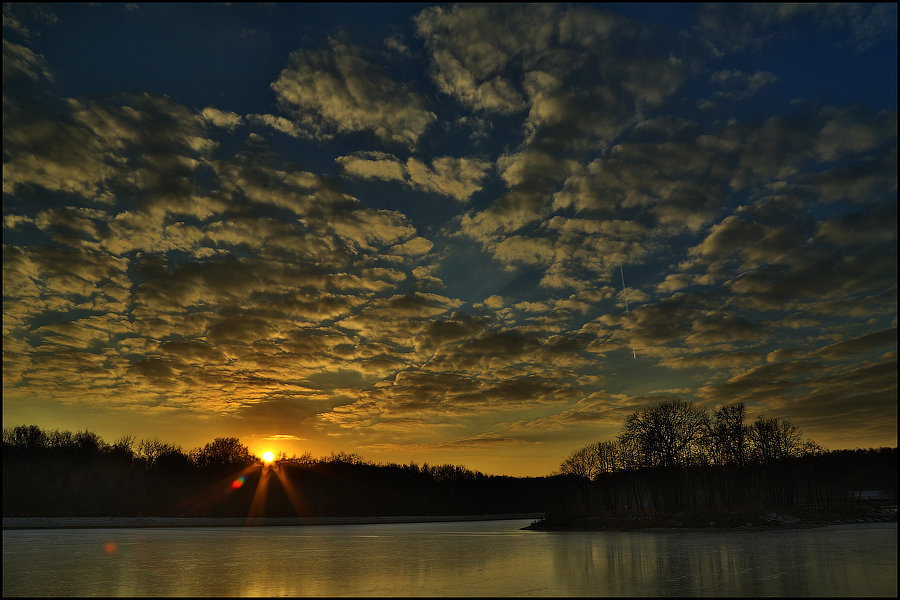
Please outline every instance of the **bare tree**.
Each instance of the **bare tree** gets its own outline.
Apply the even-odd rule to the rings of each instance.
[[[613,473],[623,468],[623,459],[621,446],[616,440],[609,440],[596,443],[596,451],[598,463],[597,470],[599,474]]]
[[[789,419],[771,418],[759,416],[750,429],[750,437],[753,455],[758,462],[768,464],[782,459],[800,455],[803,448],[800,431]]]
[[[206,444],[202,449],[194,450],[192,456],[198,466],[202,468],[210,467],[244,465],[251,463],[253,459],[250,455],[249,450],[246,445],[241,444],[238,438],[230,437],[216,438],[211,442]]]
[[[23,425],[12,428],[3,428],[3,443],[12,447],[24,450],[33,450],[46,448],[48,445],[48,439],[46,433],[37,426],[34,425],[28,426]]]
[[[597,443],[592,443],[574,451],[560,464],[560,474],[569,475],[575,477],[581,493],[586,515],[591,513],[591,494],[594,481],[600,472],[601,461],[599,456]]]
[[[157,467],[164,463],[169,464],[177,462],[182,463],[187,462],[187,457],[183,452],[181,447],[173,444],[161,442],[157,437],[152,439],[145,439],[140,442],[137,447],[136,456],[141,460],[149,467]]]
[[[102,451],[109,446],[97,433],[87,430],[76,432],[72,439],[75,447],[80,451],[84,453],[97,453]]]
[[[743,467],[746,463],[749,451],[750,428],[745,425],[746,411],[745,405],[739,401],[731,404],[726,404],[714,411],[713,418],[709,423],[709,429],[715,461],[720,464],[735,464]]]
[[[135,452],[134,447],[135,437],[131,435],[123,435],[108,447],[108,451],[113,455],[125,460],[130,461],[134,458]]]
[[[593,481],[600,472],[600,463],[596,443],[591,443],[572,452],[560,465],[560,473],[567,475],[571,475]]]
[[[699,443],[704,431],[705,411],[689,402],[677,399],[657,403],[636,411],[627,417],[620,439],[627,446],[632,446],[637,453],[642,466],[658,467],[670,467],[690,464],[697,454]]]

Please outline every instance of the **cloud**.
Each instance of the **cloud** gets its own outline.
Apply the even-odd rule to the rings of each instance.
[[[354,155],[337,157],[336,161],[348,174],[369,179],[375,179],[405,181],[407,175],[405,167],[395,156],[381,152],[366,152]]]
[[[27,47],[11,42],[4,38],[3,43],[3,74],[4,84],[8,83],[6,79],[18,76],[23,76],[35,81],[42,80],[53,80],[53,75],[43,55],[37,54]]]
[[[464,105],[475,110],[504,114],[527,112],[524,131],[528,138],[570,147],[581,147],[590,142],[608,142],[626,127],[638,108],[657,105],[680,85],[680,67],[665,54],[656,54],[653,35],[638,24],[611,13],[577,6],[564,10],[548,5],[499,5],[461,5],[425,8],[416,18],[417,32],[431,53],[433,80],[441,91],[456,98]]]
[[[360,210],[352,212],[343,212],[332,216],[329,225],[336,235],[350,243],[363,248],[372,248],[371,244],[392,245],[408,240],[414,236],[415,230],[401,213],[385,210]]]
[[[843,360],[860,353],[865,353],[880,348],[888,348],[892,345],[896,345],[897,339],[897,327],[887,329],[867,334],[832,344],[817,350],[811,356],[828,360]]]
[[[50,108],[38,105],[16,106],[9,114],[14,117],[4,129],[4,145],[14,158],[4,165],[4,192],[35,196],[35,186],[50,191],[76,194],[91,203],[107,205],[115,202],[117,197],[128,197],[145,212],[159,216],[169,211],[180,210],[184,215],[193,213],[193,174],[214,145],[207,137],[204,121],[197,114],[165,97],[146,94],[123,94],[114,98],[84,101],[69,99],[60,107]],[[127,157],[133,153],[135,157],[129,165]]]
[[[501,17],[501,8],[486,5],[465,7],[459,5],[450,7],[430,7],[423,10],[415,19],[418,35],[423,38],[432,55],[434,82],[442,92],[453,95],[472,108],[503,113],[517,112],[524,108],[523,99],[510,80],[502,74],[510,55],[523,42],[517,31],[529,17],[509,11]],[[543,7],[538,9],[545,14],[550,10]]]
[[[490,167],[490,163],[477,159],[470,158],[438,157],[432,160],[430,168],[423,162],[412,158],[408,160],[406,165],[410,180],[414,186],[424,190],[440,193],[451,197],[461,202],[465,202],[474,193],[481,189],[481,182],[485,175],[485,171]]]
[[[712,403],[740,401],[756,406],[771,416],[785,416],[800,424],[806,434],[815,439],[821,439],[818,434],[826,435],[832,447],[853,447],[859,440],[888,435],[887,424],[896,420],[896,352],[882,360],[862,366],[835,365],[828,368],[816,361],[791,360],[759,366],[734,376],[724,384],[702,386],[698,393],[703,400]],[[844,425],[837,431],[829,425],[836,417]]]
[[[890,144],[892,140],[896,140],[897,114],[896,110],[875,113],[859,107],[823,107],[817,116],[822,120],[822,125],[815,141],[815,149],[819,157],[826,161],[835,161],[850,155],[871,151],[878,147]]]
[[[506,237],[493,248],[493,255],[499,260],[507,264],[548,265],[552,263],[555,253],[550,240],[543,238],[526,237],[513,235]]]
[[[404,163],[394,156],[383,152],[369,151],[347,156],[342,156],[335,159],[347,174],[368,179],[394,180],[402,182],[412,188],[448,196],[460,202],[465,202],[476,192],[482,188],[481,183],[491,163],[474,158],[438,157],[433,158],[430,165],[412,156]]]
[[[822,301],[846,295],[873,292],[890,284],[886,278],[890,250],[896,243],[896,233],[886,230],[881,234],[876,226],[868,237],[859,226],[860,212],[819,223],[794,220],[792,228],[781,225],[794,209],[790,203],[776,201],[776,197],[742,209],[711,228],[705,240],[688,252],[693,257],[680,265],[686,272],[705,273],[698,282],[708,285],[718,280],[725,280],[726,289],[740,298],[739,302],[754,308],[800,307],[806,303],[826,306]],[[892,208],[880,204],[871,215],[891,215]],[[822,243],[809,244],[817,229]]]
[[[571,399],[573,392],[558,385],[553,379],[532,375],[495,381],[480,381],[472,376],[443,372],[407,370],[402,372],[388,385],[361,392],[361,398],[352,404],[340,406],[319,415],[324,422],[355,430],[362,434],[374,424],[397,419],[411,419],[426,422],[436,419],[442,422],[463,422],[467,419],[486,412],[519,410],[536,404],[559,403]]]
[[[395,435],[401,432],[405,437],[403,442],[377,442],[360,444],[359,448],[365,451],[394,456],[411,456],[413,462],[424,453],[447,456],[446,459],[428,460],[432,464],[437,464],[441,460],[458,461],[458,452],[475,453],[486,451],[491,452],[509,447],[520,448],[530,442],[491,431],[467,436],[435,441],[427,441],[416,433],[422,430],[422,421],[403,419],[397,419],[376,424],[371,427],[381,432]],[[453,429],[450,425],[438,423],[428,423],[429,427],[432,432],[431,440],[435,439],[434,432],[439,432],[443,429]],[[447,437],[445,434],[437,437]]]
[[[763,87],[775,83],[778,79],[775,75],[767,71],[758,71],[748,74],[738,70],[722,70],[712,73],[711,80],[725,89],[715,92],[715,96],[740,100],[748,97]]]
[[[734,122],[716,127],[711,133],[681,122],[676,141],[655,141],[652,137],[669,134],[660,123],[634,129],[633,139],[625,138],[605,155],[581,166],[533,149],[498,159],[499,172],[510,190],[484,209],[461,216],[461,232],[481,242],[499,261],[511,263],[508,236],[513,233],[521,246],[527,236],[534,247],[551,247],[559,260],[550,261],[549,250],[542,251],[540,263],[546,267],[546,286],[575,287],[581,269],[608,276],[615,266],[642,260],[670,238],[686,231],[697,234],[721,215],[721,220],[697,252],[707,258],[707,279],[723,268],[714,264],[715,246],[739,248],[747,268],[787,255],[791,249],[806,244],[802,232],[783,223],[765,225],[756,220],[724,212],[730,197],[761,185],[780,185],[785,191],[796,190],[794,203],[806,204],[808,195],[805,168],[820,163],[821,174],[829,172],[825,165],[886,146],[893,122],[894,114],[849,110],[834,110],[807,106],[794,115],[771,118],[760,124]],[[520,232],[538,222],[551,236]],[[670,283],[690,281],[688,274],[673,274]],[[878,177],[891,177],[890,163],[885,163]],[[560,212],[575,209],[581,218],[561,217]],[[619,226],[601,230],[597,225],[615,222]],[[860,192],[878,189],[875,181]],[[747,248],[733,242],[742,235]],[[875,198],[860,196],[860,202],[872,202]],[[524,253],[520,262],[534,265]]]
[[[835,35],[841,44],[855,46],[855,51],[863,51],[879,41],[896,35],[896,9],[884,4],[832,4],[823,6],[808,4],[749,4],[733,7],[722,4],[708,4],[700,7],[697,12],[695,29],[721,52],[759,51],[767,45],[804,34]]]
[[[717,402],[732,401],[750,401],[759,400],[761,396],[766,395],[772,398],[789,396],[806,387],[813,373],[820,371],[823,367],[822,363],[799,360],[775,363],[770,363],[752,368],[728,379],[726,383],[701,387],[698,394],[705,400],[713,400]]]
[[[488,432],[486,433],[478,434],[464,438],[452,440],[447,442],[440,442],[432,445],[433,447],[442,448],[470,448],[491,447],[499,445],[519,445],[528,443],[522,440],[501,435],[495,432]]]
[[[385,47],[392,51],[396,52],[403,55],[410,55],[411,51],[400,34],[394,34],[384,39],[384,43]]]
[[[831,204],[836,202],[847,201],[861,205],[874,204],[890,198],[897,190],[897,153],[895,149],[889,149],[874,156],[865,156],[845,166],[839,166],[817,173],[807,175],[801,179],[801,184],[805,186],[822,202]]]
[[[550,213],[548,195],[567,172],[575,167],[575,163],[540,151],[527,150],[520,153],[500,157],[497,162],[501,177],[506,181],[509,191],[497,199],[488,207],[481,211],[464,214],[461,218],[461,232],[483,243],[489,243],[508,233],[513,233],[521,228],[545,217]]]
[[[433,351],[450,343],[468,339],[484,330],[484,323],[479,319],[463,313],[457,313],[447,320],[433,320],[426,325],[421,332],[416,345],[418,351],[429,350]]]
[[[484,412],[505,411],[571,402],[578,394],[573,381],[575,371],[589,363],[579,353],[587,348],[585,343],[556,336],[542,338],[519,331],[494,328],[480,318],[458,312],[448,316],[432,317],[418,324],[408,318],[402,330],[411,332],[410,340],[415,346],[415,352],[408,355],[409,367],[368,390],[360,390],[356,401],[320,415],[324,422],[364,434],[368,428],[381,423],[410,419],[426,422],[462,423]],[[418,312],[398,311],[391,302],[368,314],[369,327],[358,329],[362,335],[375,339],[372,316],[382,320],[392,315],[422,318]],[[359,327],[342,322],[341,327]],[[397,322],[388,324],[397,330]]]
[[[391,247],[391,254],[410,256],[419,256],[428,254],[433,247],[433,243],[424,237],[418,236]]]
[[[267,127],[274,129],[279,132],[294,138],[305,138],[311,135],[303,126],[292,120],[284,117],[270,114],[248,114],[246,118],[250,123]],[[326,133],[321,137],[327,137]]]
[[[896,203],[889,201],[875,205],[871,209],[855,211],[832,219],[823,220],[816,225],[816,238],[844,247],[857,247],[872,244],[882,244],[897,240],[897,208]]]
[[[706,355],[682,356],[662,359],[659,363],[662,366],[677,369],[687,369],[699,367],[710,369],[716,369],[724,367],[738,367],[746,365],[748,363],[758,363],[761,357],[758,353],[742,351]]]
[[[403,84],[396,82],[361,48],[332,37],[322,49],[296,51],[290,55],[287,65],[272,86],[281,107],[294,118],[294,124],[312,138],[326,138],[335,133],[370,132],[383,141],[413,147],[428,126],[436,117],[434,113],[426,109],[424,101],[420,95]]]
[[[500,296],[495,294],[485,299],[484,304],[488,307],[495,309],[501,308],[504,304],[503,298]]]
[[[201,116],[214,125],[225,129],[232,130],[242,123],[242,118],[234,112],[225,111],[212,107],[206,107],[201,112]]]
[[[18,197],[3,220],[8,227],[32,227],[66,248],[44,244],[4,247],[5,329],[11,338],[34,340],[8,357],[7,391],[14,394],[22,386],[78,402],[90,390],[95,403],[133,406],[149,412],[176,409],[180,398],[190,398],[196,411],[225,414],[292,392],[302,401],[321,399],[315,377],[350,369],[386,375],[408,364],[394,347],[340,334],[339,341],[317,333],[311,346],[300,333],[359,313],[377,318],[420,318],[458,306],[455,300],[430,294],[391,297],[365,312],[366,296],[394,291],[407,279],[413,257],[425,255],[433,247],[399,212],[366,208],[356,199],[339,191],[334,180],[272,161],[257,138],[249,138],[245,152],[218,160],[211,157],[213,128],[238,126],[238,116],[208,107],[200,115],[168,99],[146,94],[68,101],[53,121],[40,104],[21,109],[27,118],[4,130],[4,142],[10,153],[3,184]],[[70,201],[85,206],[46,206],[22,202],[40,189],[71,194]],[[201,172],[209,187],[198,186],[194,177]],[[286,221],[281,210],[297,216]]]
[[[665,398],[628,397],[620,394],[611,394],[604,392],[595,392],[584,396],[560,412],[536,419],[513,422],[507,425],[512,432],[540,432],[570,430],[577,428],[590,428],[595,438],[600,438],[604,430],[610,439],[617,434],[627,415],[635,409],[649,401],[659,401]]]
[[[302,441],[307,438],[298,437],[292,434],[277,434],[264,437],[263,439],[271,441]]]
[[[76,408],[146,415],[201,415],[238,430],[376,449],[501,449],[535,441],[576,444],[617,430],[626,415],[641,404],[676,395],[710,406],[735,399],[824,433],[835,418],[878,440],[897,436],[877,415],[896,413],[896,111],[797,100],[771,108],[788,82],[776,63],[727,59],[729,55],[810,35],[862,49],[864,31],[878,44],[894,25],[878,21],[884,7],[699,6],[697,27],[674,32],[593,7],[544,5],[437,5],[420,10],[412,23],[419,41],[382,31],[371,49],[342,35],[291,52],[272,86],[275,101],[238,115],[209,100],[187,105],[162,94],[128,93],[55,98],[59,77],[38,51],[39,30],[21,5],[4,6],[4,395],[23,403],[38,396]],[[734,100],[715,109],[698,108],[697,89],[712,99]]]
[[[41,29],[32,29],[28,26],[34,27],[39,26],[44,27],[56,25],[60,22],[59,17],[45,5],[21,3],[3,5],[3,27],[27,39],[41,36]]]

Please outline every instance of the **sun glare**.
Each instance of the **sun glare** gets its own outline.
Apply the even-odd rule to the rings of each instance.
[[[273,453],[271,451],[267,451],[262,454],[263,461],[267,464],[271,463],[273,462],[275,457]]]

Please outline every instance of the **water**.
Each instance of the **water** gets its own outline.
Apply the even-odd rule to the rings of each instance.
[[[487,521],[475,522],[280,527],[38,530],[3,530],[3,596],[785,596],[897,596],[897,523],[841,525],[815,529],[747,532],[541,532],[519,530],[529,521]]]

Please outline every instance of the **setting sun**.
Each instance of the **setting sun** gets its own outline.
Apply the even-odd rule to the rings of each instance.
[[[263,453],[262,457],[264,462],[268,464],[273,462],[275,457],[274,458],[274,454],[270,451],[267,451]]]

